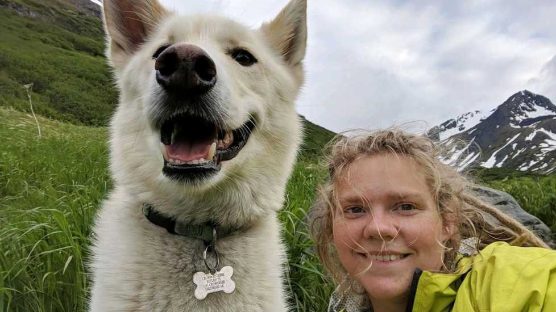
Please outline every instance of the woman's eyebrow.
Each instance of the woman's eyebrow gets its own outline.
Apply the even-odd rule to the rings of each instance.
[[[405,192],[390,192],[380,195],[391,200],[407,200],[420,201],[424,200],[424,195],[419,192],[410,191]],[[355,203],[359,203],[363,201],[368,203],[372,202],[372,198],[370,201],[367,197],[360,194],[350,192],[350,193],[338,197],[339,202],[343,204]]]
[[[364,200],[366,201],[365,197],[355,194],[349,194],[347,195],[338,197],[338,200],[341,204],[358,203]]]
[[[388,197],[400,200],[406,200],[410,199],[417,200],[422,200],[424,197],[422,193],[418,192],[409,191],[407,192],[396,192],[390,193],[389,192]]]

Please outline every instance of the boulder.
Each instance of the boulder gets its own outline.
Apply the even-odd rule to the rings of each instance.
[[[524,225],[553,248],[556,247],[550,228],[539,219],[523,210],[514,198],[510,194],[497,190],[483,186],[476,185],[471,188],[472,190],[478,197],[509,215]]]

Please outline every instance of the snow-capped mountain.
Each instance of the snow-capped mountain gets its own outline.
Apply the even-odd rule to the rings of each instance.
[[[488,168],[499,167],[541,173],[556,173],[556,106],[546,97],[524,90],[513,95],[501,105],[485,114],[480,111],[470,112],[462,115],[455,119],[451,119],[429,130],[429,136],[441,142],[446,148],[446,156],[442,159],[447,163],[456,166],[462,170],[474,166],[479,166]]]
[[[460,116],[455,119],[450,119],[446,121],[437,127],[433,128],[439,136],[434,138],[441,141],[443,141],[450,137],[472,128],[478,124],[485,118],[485,114],[478,110],[466,113]]]

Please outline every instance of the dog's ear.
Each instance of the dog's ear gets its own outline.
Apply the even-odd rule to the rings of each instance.
[[[300,67],[302,61],[305,55],[306,50],[307,32],[307,0],[291,0],[288,4],[271,22],[263,24],[261,28],[264,35],[270,43],[273,48],[281,54],[286,62],[293,67]]]
[[[107,42],[108,46],[107,55],[115,68],[120,69],[124,66],[129,56],[134,53],[156,26],[162,17],[169,13],[159,4],[157,0],[104,0],[103,3],[105,30],[107,34]]]

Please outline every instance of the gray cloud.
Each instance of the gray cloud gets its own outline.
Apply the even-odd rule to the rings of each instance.
[[[547,0],[487,1],[450,1],[416,0],[409,1],[319,0],[309,2],[309,45],[306,64],[307,82],[298,104],[299,111],[310,120],[336,131],[354,128],[371,128],[384,127],[409,121],[420,120],[432,125],[465,112],[477,109],[488,110],[501,103],[514,92],[527,88],[555,99],[556,63],[556,30],[552,21],[556,13],[556,3]],[[233,0],[207,1],[161,0],[166,5],[182,13],[213,12],[222,13],[253,27],[273,17],[287,1]]]
[[[541,94],[546,96],[552,100],[556,100],[556,54],[552,59],[543,66],[537,77],[531,79],[528,86],[533,92]]]

